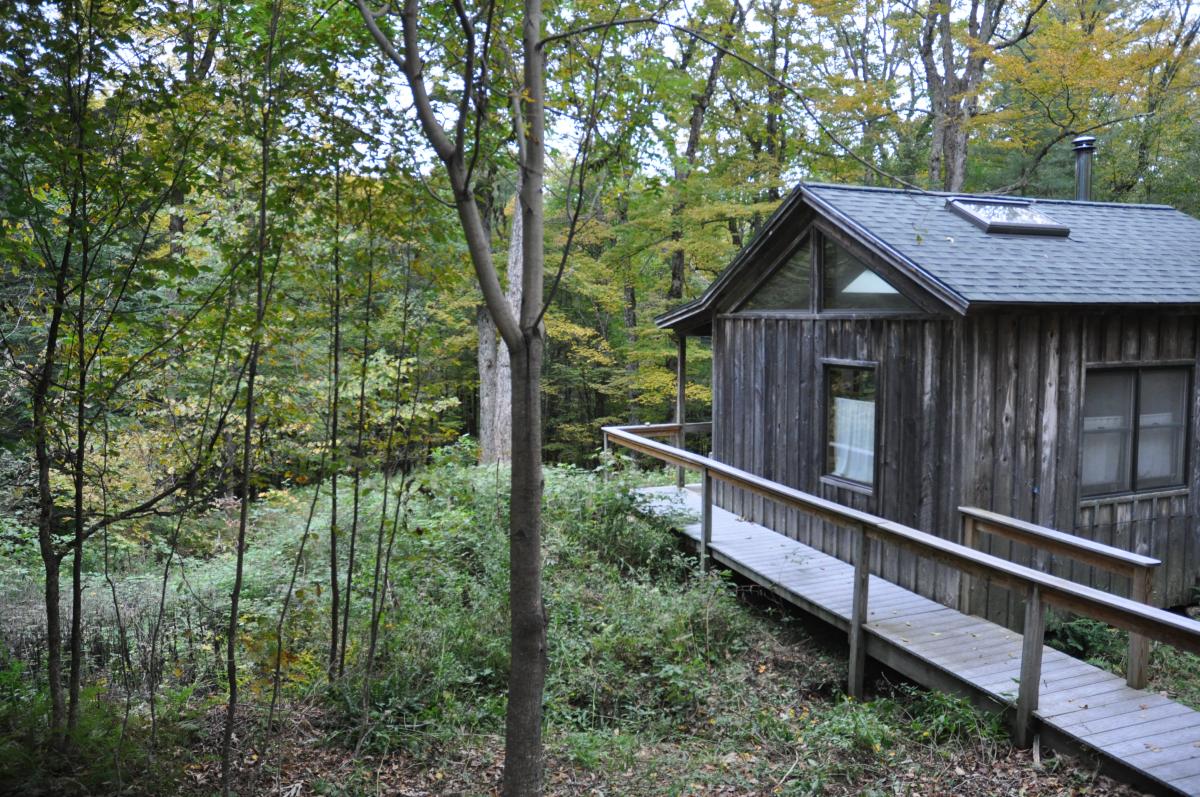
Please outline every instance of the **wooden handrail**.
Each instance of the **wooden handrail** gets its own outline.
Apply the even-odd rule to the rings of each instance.
[[[1052,529],[975,507],[958,507],[963,517],[973,520],[974,529],[1031,545],[1052,554],[1068,556],[1075,560],[1123,575],[1132,577],[1137,571],[1162,565],[1160,560],[1099,543]]]
[[[1152,570],[1162,564],[1160,560],[1071,535],[1042,526],[974,507],[958,507],[962,517],[962,545],[974,549],[978,532],[988,533],[1032,546],[1040,551],[1063,556],[1122,575],[1130,577],[1130,599],[1148,605],[1151,599],[1152,581]],[[1127,659],[1127,683],[1134,688],[1144,688],[1148,682],[1149,639],[1137,630],[1131,629]],[[960,608],[966,605],[970,589],[969,578],[964,577],[961,591]]]
[[[1026,635],[1016,722],[1018,743],[1027,743],[1031,737],[1033,715],[1037,707],[1044,628],[1044,605],[1051,605],[1102,621],[1145,638],[1155,639],[1200,654],[1200,623],[1140,602],[1120,597],[993,556],[954,542],[763,478],[705,456],[676,448],[639,435],[640,426],[603,428],[605,439],[679,467],[700,471],[704,478],[701,547],[707,549],[711,536],[712,481],[721,481],[858,532],[860,539],[854,545],[860,557],[869,550],[867,537],[886,542],[975,576],[986,577],[1026,594]],[[855,696],[862,694],[862,663],[865,645],[861,644],[869,579],[855,573],[853,606],[863,610],[852,612],[849,690]],[[1015,529],[1020,522],[1009,518],[1005,530]],[[1110,556],[1111,561],[1134,565],[1121,556]],[[1070,541],[1057,538],[1053,544],[1064,546]],[[865,568],[865,564],[856,563],[856,571]]]
[[[667,437],[677,435],[681,428],[681,424],[670,422],[664,423],[649,423],[617,427],[605,427],[605,429],[616,429],[627,430],[643,437]],[[682,424],[683,430],[689,434],[703,434],[711,432],[712,421],[694,422]]]

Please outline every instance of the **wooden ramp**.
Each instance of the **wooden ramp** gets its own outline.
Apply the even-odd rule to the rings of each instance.
[[[1130,688],[1122,678],[1047,647],[1043,651],[1039,706],[1035,714],[1042,738],[1052,746],[1093,752],[1115,771],[1161,792],[1200,795],[1200,713],[1155,693]],[[957,692],[1007,705],[1016,699],[1022,652],[1022,635],[977,617],[966,615],[871,575],[866,629],[868,654],[927,687]],[[713,506],[710,556],[807,612],[845,631],[850,625],[854,568],[845,562]],[[649,513],[699,516],[702,500],[695,490],[667,487],[642,490]],[[686,522],[680,531],[698,543],[701,535],[699,522]]]

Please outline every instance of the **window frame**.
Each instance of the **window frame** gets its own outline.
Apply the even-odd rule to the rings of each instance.
[[[814,311],[824,316],[835,317],[902,317],[922,314],[925,312],[921,305],[887,275],[883,273],[862,253],[818,229],[813,252],[813,288],[812,292]],[[826,278],[827,274],[826,249],[828,245],[841,249],[868,272],[872,273],[895,291],[910,307],[903,308],[875,307],[831,307],[827,301],[826,292]]]
[[[878,361],[824,357],[820,359],[821,369],[821,409],[820,484],[848,490],[872,497],[878,482],[880,470],[880,436],[882,427],[880,367]],[[831,427],[830,412],[832,398],[830,372],[832,368],[854,369],[871,372],[875,388],[873,438],[873,448],[871,482],[866,483],[831,473],[829,469],[829,455]]]
[[[763,272],[733,303],[731,313],[738,315],[755,316],[775,316],[798,313],[813,314],[817,305],[815,278],[818,273],[817,262],[818,255],[816,251],[819,240],[819,231],[811,224],[804,227],[801,232]],[[761,289],[782,269],[787,267],[792,260],[807,243],[809,250],[809,293],[807,306],[802,308],[786,309],[749,309],[745,307],[757,293]]]
[[[1079,404],[1077,472],[1079,500],[1087,502],[1121,497],[1150,495],[1190,489],[1192,460],[1191,450],[1192,418],[1194,404],[1195,369],[1192,361],[1174,360],[1161,362],[1115,363],[1090,363],[1085,365],[1083,383]],[[1086,418],[1084,413],[1089,373],[1125,373],[1133,375],[1130,441],[1130,448],[1127,467],[1130,489],[1104,492],[1087,493],[1082,481],[1085,431],[1084,426]],[[1138,489],[1138,458],[1141,434],[1141,382],[1143,373],[1148,371],[1178,371],[1184,374],[1184,404],[1182,410],[1183,458],[1181,465],[1181,482]]]
[[[879,269],[872,254],[856,242],[846,242],[827,232],[825,226],[817,219],[801,226],[793,241],[774,258],[766,269],[743,290],[735,295],[718,315],[724,317],[798,318],[815,320],[834,319],[885,318],[910,319],[933,319],[946,317],[942,311],[929,308],[927,300],[914,297],[914,291],[919,291],[902,278],[898,283],[895,275],[886,269]],[[826,240],[841,247],[891,286],[913,306],[908,309],[874,308],[826,308],[824,292],[825,269],[824,252]],[[780,269],[785,267],[806,241],[809,246],[809,300],[806,307],[783,309],[746,309],[746,304]]]

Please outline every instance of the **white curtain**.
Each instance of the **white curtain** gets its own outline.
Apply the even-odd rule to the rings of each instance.
[[[1119,428],[1122,418],[1090,417],[1084,419],[1083,452],[1081,481],[1084,488],[1092,487],[1110,489],[1120,489],[1127,476],[1123,471],[1127,468],[1126,451],[1128,443],[1128,432]]]
[[[832,475],[867,484],[872,484],[875,452],[875,403],[871,401],[834,397],[834,427],[830,444],[834,451],[834,471]]]
[[[1177,473],[1175,437],[1182,435],[1182,430],[1173,425],[1174,418],[1171,413],[1141,414],[1140,423],[1138,457],[1138,479],[1174,480],[1182,475]]]

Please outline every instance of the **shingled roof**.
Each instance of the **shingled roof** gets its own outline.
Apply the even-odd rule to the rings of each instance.
[[[763,242],[769,236],[795,234],[786,221],[805,204],[944,297],[948,306],[961,312],[980,304],[1200,304],[1200,221],[1168,206],[1039,199],[1029,200],[1033,207],[1070,230],[1066,237],[988,232],[947,206],[951,198],[990,200],[988,196],[809,183],[801,185],[787,198],[757,236],[701,298],[659,318],[660,326],[675,326],[678,320],[703,313]]]

